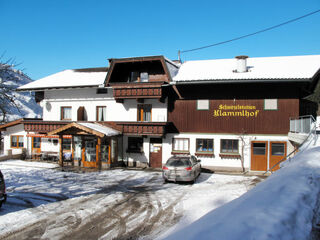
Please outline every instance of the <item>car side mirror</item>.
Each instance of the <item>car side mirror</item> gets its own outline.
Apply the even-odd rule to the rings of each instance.
[[[199,160],[198,158],[197,162],[201,162],[200,158]]]

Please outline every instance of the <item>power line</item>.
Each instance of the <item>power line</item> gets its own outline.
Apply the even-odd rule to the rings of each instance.
[[[188,52],[195,51],[211,47],[224,44],[227,43],[241,39],[258,34],[264,32],[274,29],[279,27],[296,21],[314,14],[320,12],[320,9],[317,10],[307,14],[290,20],[276,25],[272,26],[256,32],[245,35],[228,40],[212,44],[205,46],[187,50],[179,51],[179,55],[180,57],[180,53],[184,53]]]

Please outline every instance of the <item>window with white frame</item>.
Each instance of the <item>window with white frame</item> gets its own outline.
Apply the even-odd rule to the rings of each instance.
[[[197,100],[197,110],[209,110],[209,100]]]
[[[276,99],[265,99],[264,102],[264,110],[278,110],[278,100]]]
[[[187,138],[174,138],[173,141],[173,151],[180,152],[189,152],[189,139]]]

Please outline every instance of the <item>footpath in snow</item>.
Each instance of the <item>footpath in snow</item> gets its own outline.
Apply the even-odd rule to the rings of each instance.
[[[227,240],[250,239],[257,239],[261,240],[272,239],[281,239],[296,240],[310,239],[310,235],[314,222],[319,220],[317,219],[317,213],[319,209],[320,175],[320,149],[319,142],[315,145],[310,141],[304,149],[293,157],[290,162],[285,162],[280,170],[271,175],[268,179],[260,183],[254,188],[239,198],[232,201],[215,210],[210,212],[198,220],[166,238],[174,240],[179,239],[189,240],[202,239],[222,239]]]

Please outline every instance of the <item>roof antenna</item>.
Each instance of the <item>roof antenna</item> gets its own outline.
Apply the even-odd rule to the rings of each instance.
[[[180,53],[181,53],[179,49],[178,52],[178,59],[181,64],[181,58]]]

